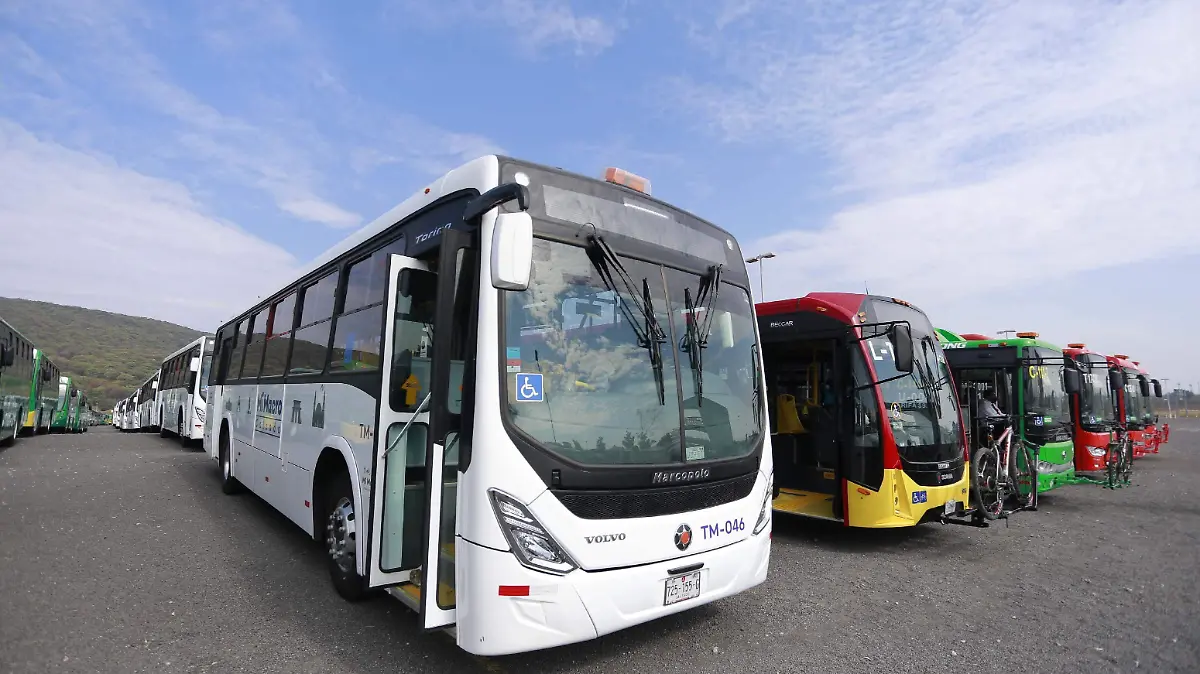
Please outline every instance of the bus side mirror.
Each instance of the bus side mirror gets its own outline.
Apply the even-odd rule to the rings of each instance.
[[[895,357],[895,367],[898,372],[911,373],[914,368],[913,360],[914,356],[914,348],[910,326],[903,324],[893,324],[887,331],[888,338],[892,344]]]
[[[494,289],[522,291],[528,288],[531,274],[533,247],[533,229],[531,216],[525,212],[499,214],[496,219],[491,242],[491,282]]]
[[[1125,379],[1123,375],[1120,371],[1114,369],[1110,369],[1109,372],[1110,388],[1114,391],[1123,391],[1125,387]]]
[[[1140,392],[1143,397],[1150,397],[1150,386],[1148,381],[1143,377],[1139,377],[1139,386]]]
[[[1163,396],[1161,384],[1159,380],[1153,380],[1152,384],[1153,384],[1154,397],[1158,398],[1162,398]]]
[[[13,350],[8,347],[9,346],[0,344],[0,367],[9,367],[14,364],[15,354]]]
[[[1081,390],[1081,376],[1079,370],[1069,369],[1063,370],[1065,391],[1069,394],[1078,394]]]
[[[77,389],[72,389],[70,393],[70,397],[73,398],[77,397],[78,392]]]

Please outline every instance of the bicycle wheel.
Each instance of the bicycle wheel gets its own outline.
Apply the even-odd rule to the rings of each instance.
[[[1011,495],[1016,502],[1018,507],[1026,509],[1036,509],[1038,482],[1038,464],[1037,449],[1022,441],[1010,454]]]
[[[987,520],[994,520],[1002,513],[1006,496],[1000,480],[999,457],[996,447],[982,447],[977,449],[972,457],[970,486],[979,511]]]
[[[1123,441],[1120,456],[1120,461],[1118,465],[1118,477],[1121,482],[1126,485],[1130,483],[1132,478],[1133,464],[1133,459],[1132,444],[1127,436]]]

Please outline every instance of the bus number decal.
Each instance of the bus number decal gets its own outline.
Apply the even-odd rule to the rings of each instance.
[[[890,342],[885,339],[877,346],[875,339],[868,339],[867,344],[872,356],[873,360],[877,361],[881,361],[885,360],[884,356],[889,356],[893,361],[895,357],[891,350]]]
[[[717,537],[721,535],[728,535],[745,530],[745,522],[743,517],[731,520],[727,520],[723,523],[705,524],[701,526],[703,536],[706,540]]]

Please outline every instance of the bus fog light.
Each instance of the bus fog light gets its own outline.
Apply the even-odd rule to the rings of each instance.
[[[771,505],[771,498],[773,491],[773,476],[768,482],[767,487],[761,507],[758,519],[753,530],[753,534],[756,535],[762,531],[770,521]]]
[[[522,565],[533,570],[560,575],[566,574],[577,568],[577,564],[571,558],[528,510],[525,506],[512,497],[495,489],[490,489],[489,493],[497,520],[515,556]]]
[[[1086,448],[1092,457],[1099,458],[1105,455],[1106,451],[1104,448],[1096,447],[1092,447],[1090,446]]]

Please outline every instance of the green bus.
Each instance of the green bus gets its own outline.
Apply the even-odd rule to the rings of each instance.
[[[1062,348],[1039,339],[1037,332],[1018,332],[1015,338],[994,339],[980,334],[958,334],[938,328],[938,334],[957,387],[970,445],[973,449],[985,430],[980,407],[995,394],[992,403],[1013,421],[1014,443],[1023,440],[1037,447],[1038,493],[1074,482],[1074,460],[1073,427],[1064,372],[1066,364]]]
[[[53,415],[50,427],[51,433],[72,431],[77,416],[79,392],[74,386],[71,377],[60,375],[56,408]]]
[[[28,392],[28,402],[23,432],[27,434],[39,434],[49,431],[58,406],[57,391],[54,385],[62,375],[58,368],[41,349],[34,348],[34,371],[40,375],[31,382]]]
[[[34,348],[30,341],[4,320],[0,318],[0,446],[11,445],[22,430],[29,400],[28,393],[34,381]]]

